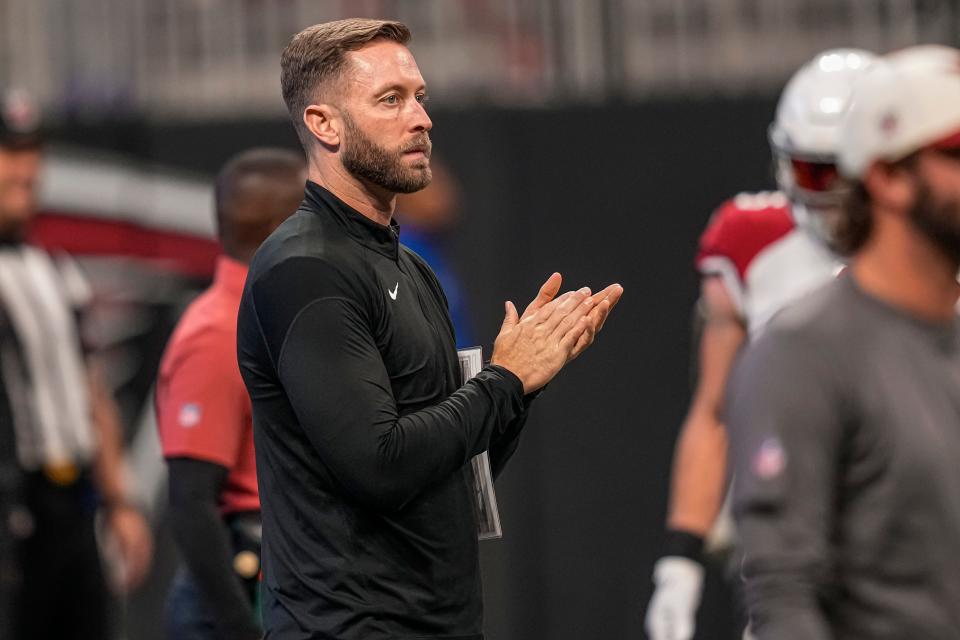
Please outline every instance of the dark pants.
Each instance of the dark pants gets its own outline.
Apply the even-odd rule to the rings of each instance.
[[[34,532],[17,544],[21,579],[14,595],[13,640],[106,640],[112,636],[108,613],[108,596],[95,535],[96,502],[87,475],[69,486],[58,486],[48,481],[42,474],[27,474],[25,485],[26,504],[34,520]]]
[[[199,586],[189,571],[181,566],[176,573],[168,593],[164,614],[164,621],[168,640],[219,640],[214,618]],[[259,512],[244,512],[227,517],[226,525],[230,532],[233,552],[252,551],[259,557],[260,553],[261,533]],[[255,612],[259,617],[259,583],[256,577],[243,581],[243,588],[254,607]]]
[[[176,574],[170,588],[164,612],[165,626],[168,640],[218,640],[214,620],[194,579],[186,569],[181,567]]]

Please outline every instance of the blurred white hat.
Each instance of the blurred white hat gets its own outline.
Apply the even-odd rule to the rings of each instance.
[[[876,61],[854,85],[851,103],[842,120],[838,158],[839,169],[848,178],[862,178],[874,161],[894,162],[924,147],[960,147],[960,50],[938,45],[923,45],[908,48],[887,55]]]

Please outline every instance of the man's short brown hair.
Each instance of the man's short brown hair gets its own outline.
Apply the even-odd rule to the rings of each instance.
[[[281,60],[281,80],[282,94],[298,135],[306,150],[312,142],[312,136],[303,122],[304,109],[317,100],[319,91],[329,88],[341,75],[346,65],[346,53],[358,49],[375,40],[382,39],[405,44],[410,40],[411,35],[407,26],[397,21],[353,18],[314,25],[305,29],[294,36],[283,52]]]

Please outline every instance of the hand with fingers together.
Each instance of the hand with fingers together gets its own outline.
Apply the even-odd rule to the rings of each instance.
[[[512,302],[506,302],[504,322],[495,343],[491,363],[504,367],[516,375],[523,383],[524,393],[529,394],[543,387],[568,363],[577,357],[590,346],[623,293],[623,288],[618,284],[612,284],[594,295],[588,287],[558,295],[562,281],[561,275],[555,272],[544,284],[537,295],[520,316]]]

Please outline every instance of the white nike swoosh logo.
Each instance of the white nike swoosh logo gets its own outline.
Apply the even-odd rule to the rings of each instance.
[[[393,289],[392,291],[388,289],[388,293],[389,295],[392,300],[396,300],[399,286],[398,282]]]

